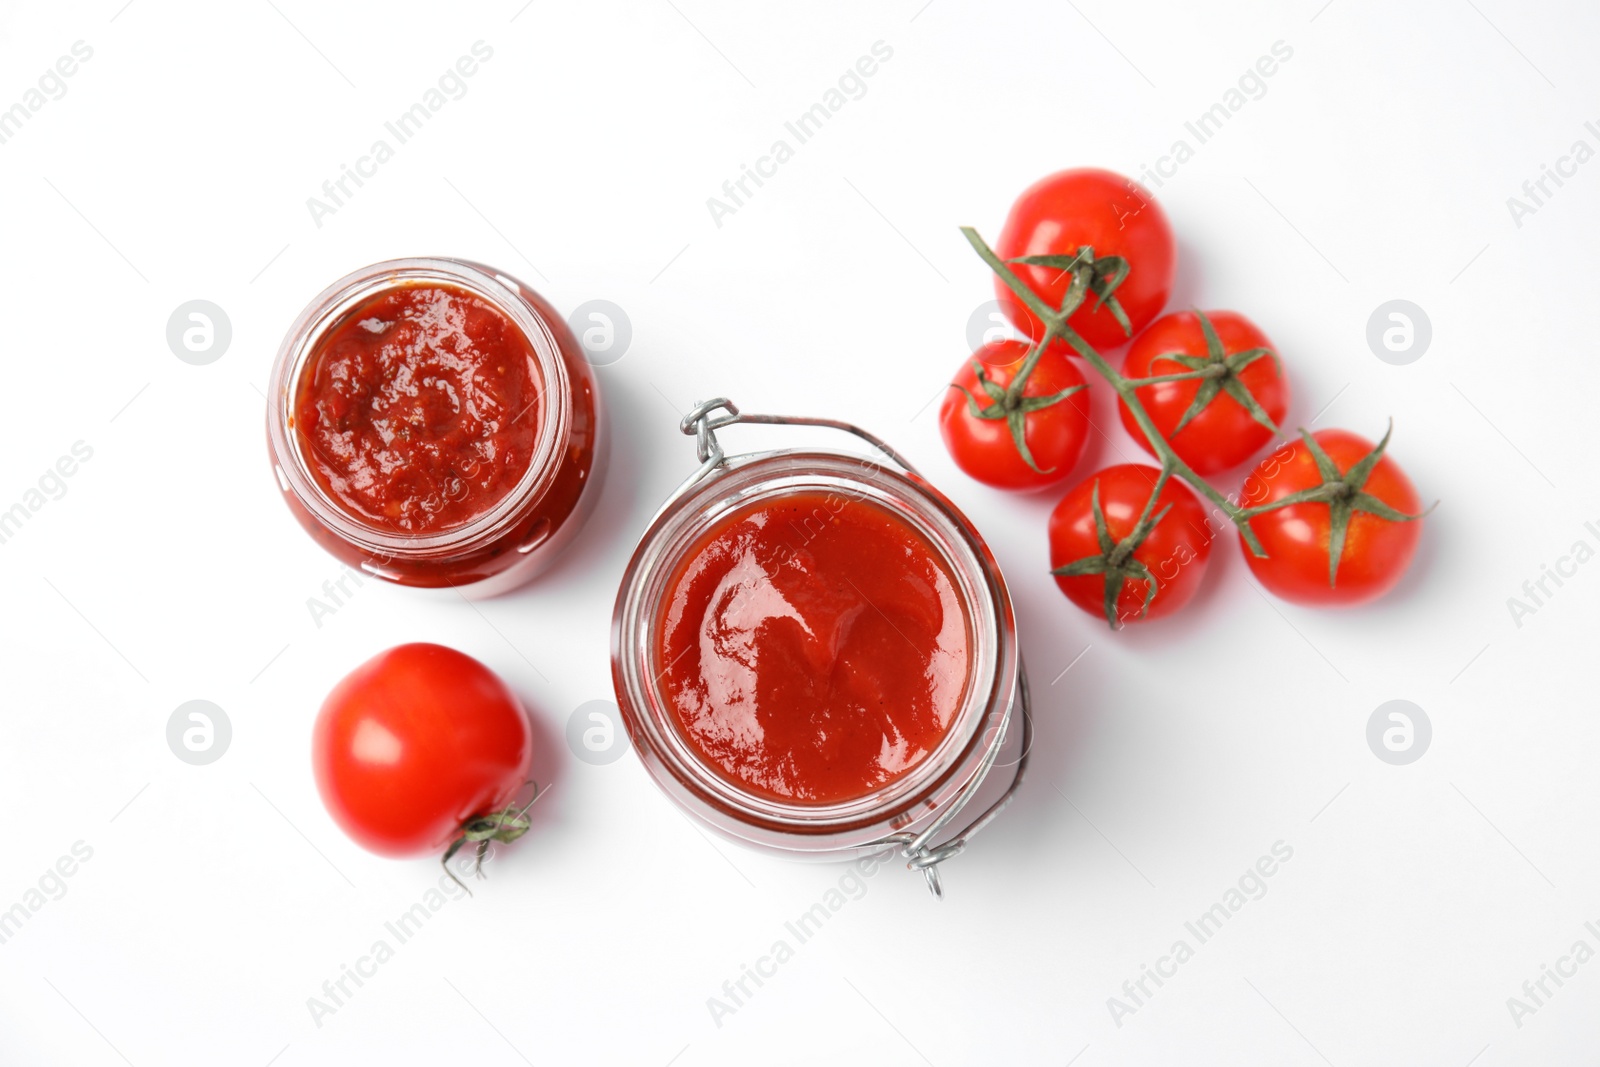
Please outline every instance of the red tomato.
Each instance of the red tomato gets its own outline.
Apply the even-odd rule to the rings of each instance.
[[[1358,466],[1375,451],[1373,444],[1358,435],[1335,428],[1311,435],[1341,476],[1330,482],[1319,468],[1317,458],[1302,440],[1288,443],[1262,460],[1244,483],[1240,503],[1249,509],[1327,484],[1343,501],[1298,503],[1259,514],[1247,520],[1268,555],[1258,558],[1240,541],[1251,570],[1267,589],[1283,599],[1302,604],[1345,605],[1369,601],[1392,589],[1410,564],[1420,536],[1420,522],[1395,518],[1419,516],[1419,496],[1400,466],[1383,454],[1364,476]],[[1339,509],[1347,512],[1348,523],[1334,573],[1329,551]]]
[[[463,653],[436,644],[416,643],[395,647],[365,662],[338,683],[322,705],[313,732],[313,766],[319,792],[330,814],[347,834],[366,849],[385,856],[407,856],[445,849],[469,821],[504,810],[528,780],[532,753],[530,724],[518,699],[490,669]]]
[[[941,436],[954,461],[969,476],[997,488],[1031,490],[1054,484],[1067,476],[1078,461],[1089,433],[1090,395],[1078,365],[1055,345],[1043,353],[1029,374],[1017,404],[993,394],[1005,391],[1013,382],[1031,346],[1018,340],[1004,340],[983,345],[959,370],[942,403],[939,418]],[[973,414],[974,401],[983,415]],[[1016,437],[1020,429],[1023,448]]]
[[[1092,247],[1095,258],[1120,257],[1127,262],[1129,273],[1112,294],[1130,321],[1130,331],[1125,331],[1111,309],[1090,294],[1069,322],[1089,344],[1100,349],[1118,346],[1151,322],[1163,310],[1171,290],[1175,268],[1175,244],[1172,229],[1163,210],[1146,190],[1131,180],[1106,170],[1084,168],[1061,171],[1037,182],[1017,199],[994,248],[1003,260],[1027,256],[1076,256],[1083,247]],[[1071,282],[1070,273],[1056,266],[1014,264],[1012,269],[1051,309],[1059,309]],[[998,276],[995,282],[998,299],[1007,317],[1024,333],[1036,339],[1043,335],[1043,325]]]
[[[1130,551],[1128,543],[1158,483],[1158,469],[1126,463],[1104,469],[1072,489],[1053,510],[1049,520],[1050,560],[1059,587],[1075,605],[1092,614],[1103,615],[1111,625],[1157,618],[1174,613],[1192,598],[1207,568],[1212,536],[1205,510],[1192,491],[1176,479],[1168,479],[1148,516],[1160,519]],[[1096,486],[1104,524],[1103,531],[1095,515]]]
[[[1219,377],[1158,383],[1139,388],[1136,394],[1158,430],[1196,474],[1205,475],[1239,466],[1272,440],[1289,406],[1289,388],[1269,339],[1244,316],[1227,310],[1200,313],[1185,311],[1163,316],[1137,337],[1127,355],[1123,373],[1130,378],[1146,378],[1215,368]],[[1119,400],[1122,422],[1130,434],[1151,454],[1155,454],[1126,403]],[[1208,338],[1203,323],[1208,320],[1215,332]]]

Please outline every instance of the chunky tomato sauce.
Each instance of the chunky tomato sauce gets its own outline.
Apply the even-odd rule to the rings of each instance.
[[[302,374],[294,405],[294,424],[307,464],[325,491],[361,519],[390,532],[424,534],[457,528],[488,512],[518,484],[530,465],[541,416],[536,356],[523,332],[500,310],[463,289],[431,283],[405,285],[385,290],[357,304],[319,338]]]
[[[924,760],[945,736],[964,698],[969,670],[969,629],[956,581],[938,551],[913,527],[881,506],[835,493],[804,491],[739,507],[723,518],[694,546],[669,583],[660,619],[659,684],[687,742],[709,766],[747,790],[781,800],[831,804],[863,796],[903,775]]]

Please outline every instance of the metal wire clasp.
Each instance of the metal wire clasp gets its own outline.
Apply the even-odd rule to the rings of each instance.
[[[922,870],[933,897],[942,900],[943,894],[938,865],[964,851],[967,844],[1007,806],[1022,783],[1032,745],[1033,728],[1026,670],[1019,665],[1017,702],[1009,709],[981,763],[965,787],[928,826],[915,834],[903,833],[892,835],[884,839],[885,844],[900,844],[909,870]],[[1017,762],[1016,775],[1003,794],[953,839],[937,846],[931,844],[933,838],[943,831],[978,793],[996,762],[1003,747],[1012,722],[1012,712],[1018,708],[1022,716],[1022,753]]]
[[[715,434],[716,429],[741,421],[742,416],[737,406],[728,398],[716,398],[696,404],[682,419],[679,426],[681,432],[695,437],[698,458],[703,464],[718,465],[725,456]],[[712,413],[720,409],[726,414],[715,418]]]
[[[864,440],[907,472],[920,475],[910,461],[878,437],[853,424],[837,420],[792,416],[752,414],[742,413],[730,399],[723,397],[699,402],[680,420],[680,432],[695,437],[697,454],[703,466],[691,481],[695,481],[723,463],[726,456],[715,434],[718,429],[738,423],[752,424],[813,426],[841,430]],[[714,415],[720,409],[724,414]]]

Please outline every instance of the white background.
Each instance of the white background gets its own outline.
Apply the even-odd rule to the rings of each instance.
[[[1505,603],[1599,521],[1592,431],[1597,162],[1516,226],[1505,201],[1590,131],[1600,13],[1578,2],[986,4],[949,0],[761,6],[706,0],[353,4],[102,2],[0,7],[0,106],[10,106],[79,39],[94,55],[0,152],[5,395],[0,509],[15,503],[80,439],[94,455],[0,552],[5,697],[0,745],[0,909],[12,906],[80,839],[94,855],[0,950],[0,1062],[15,1064],[629,1063],[1162,1064],[1578,1064],[1594,1057],[1600,962],[1588,963],[1518,1028],[1505,1002],[1600,922],[1593,670],[1600,564],[1587,564],[1519,627]],[[674,421],[695,399],[725,393],[747,407],[852,418],[899,445],[977,521],[1010,577],[1038,699],[1030,782],[1012,810],[948,870],[942,906],[906,871],[884,869],[721,1027],[706,1006],[841,877],[710,841],[660,796],[632,754],[605,767],[578,762],[563,739],[573,708],[611,695],[606,637],[615,585],[644,521],[694,461]],[[1057,495],[1010,497],[961,477],[939,445],[933,399],[966,353],[966,321],[992,289],[957,225],[996,235],[1013,196],[1052,169],[1094,163],[1137,174],[1280,39],[1294,56],[1158,193],[1178,231],[1176,305],[1242,309],[1279,345],[1295,389],[1290,420],[1377,435],[1394,415],[1393,455],[1438,508],[1410,574],[1385,602],[1352,612],[1309,611],[1268,599],[1224,538],[1201,595],[1180,617],[1117,635],[1069,605],[1046,576],[1045,518]],[[339,570],[290,520],[264,458],[261,393],[281,333],[317,290],[375,259],[429,252],[473,257],[525,278],[564,309],[603,297],[631,316],[633,346],[600,376],[616,434],[608,483],[583,539],[545,581],[477,608],[371,582],[318,628],[306,605]],[[385,646],[425,638],[463,648],[504,675],[529,704],[553,792],[471,901],[453,902],[319,1028],[306,1003],[436,882],[437,866],[364,855],[325,816],[309,775],[308,730],[323,693],[347,670]],[[305,204],[481,38],[494,57],[344,208],[315,226]],[[881,39],[894,56],[795,158],[718,228],[705,204]],[[1108,1002],[1280,839],[1294,858],[1136,1014],[1114,1023]],[[1380,763],[1364,740],[1368,716],[1391,698],[1414,700],[1432,718],[1433,746],[1409,767]],[[1381,363],[1364,340],[1371,310],[1397,296],[1427,310],[1434,342],[1411,366]],[[232,347],[209,367],[180,363],[164,340],[172,309],[200,297],[227,310]],[[168,715],[197,697],[226,709],[234,739],[218,763],[189,767],[166,747]],[[1096,443],[1076,475],[1138,453],[1100,393]]]

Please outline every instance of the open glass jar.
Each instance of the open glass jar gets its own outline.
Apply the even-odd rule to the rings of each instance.
[[[605,434],[595,377],[580,345],[554,308],[531,289],[491,267],[446,257],[382,261],[341,278],[310,303],[285,336],[271,376],[266,429],[278,482],[295,517],[321,546],[346,563],[381,578],[412,587],[451,587],[476,598],[508,591],[542,571],[577,533],[596,497],[605,462]],[[406,475],[407,449],[432,465],[425,486],[390,508],[392,514],[419,514],[427,521],[395,523],[356,491],[380,479]],[[349,431],[326,413],[334,401],[362,419],[381,402],[393,408]],[[420,334],[420,340],[397,340],[385,351],[369,351],[395,326]],[[495,471],[497,482],[480,473],[479,460],[504,463],[509,453],[519,466]],[[503,383],[507,362],[515,373],[515,390]],[[405,362],[419,352],[428,362],[419,368]],[[471,419],[466,447],[460,440],[465,419]],[[375,381],[351,381],[363,372]]]
[[[952,856],[1002,809],[1021,781],[1030,740],[1026,688],[1011,602],[997,563],[970,522],[888,445],[854,426],[829,420],[743,415],[725,398],[700,404],[682,421],[683,432],[696,436],[701,466],[658,512],[626,569],[616,604],[612,633],[613,677],[625,726],[649,773],[675,804],[740,843],[796,857],[836,860],[899,849],[912,869],[922,869],[935,896],[942,893],[936,865]],[[668,679],[692,648],[669,654],[669,631],[682,624],[682,577],[729,524],[792,500],[858,502],[897,528],[950,579],[956,627],[963,628],[964,670],[938,735],[918,756],[852,794],[808,792],[787,780],[781,792],[733,773],[686,724]],[[794,449],[724,456],[715,431],[735,423],[797,424],[846,430],[873,445],[886,459],[827,449]],[[726,579],[718,589],[729,612],[759,627],[772,621],[811,632],[782,593],[731,592]],[[701,650],[732,644],[746,674],[722,694],[761,688],[761,655],[751,630],[730,636],[717,621],[692,638]],[[763,738],[794,725],[774,719],[770,704],[751,713],[752,704],[717,723],[716,730]],[[826,720],[848,750],[856,722],[867,722],[877,709],[851,708]],[[828,671],[841,678],[838,630],[813,645]],[[873,671],[885,658],[867,653],[845,669],[874,693]],[[846,554],[843,572],[823,577],[840,588],[868,582],[865,559],[856,570]],[[859,604],[858,616],[877,611],[896,633],[903,629],[875,604]],[[882,742],[885,752],[902,747],[903,737],[892,729]],[[814,721],[803,707],[790,720]],[[761,516],[752,525],[765,530],[773,521]],[[870,732],[867,748],[876,751],[880,738]],[[809,767],[832,767],[831,756]]]

